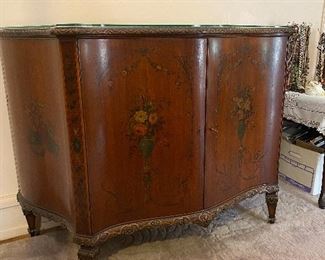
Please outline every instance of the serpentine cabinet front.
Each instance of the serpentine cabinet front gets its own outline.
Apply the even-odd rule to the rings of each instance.
[[[2,59],[19,184],[18,198],[28,222],[30,235],[39,235],[38,216],[45,216],[62,223],[74,234],[75,241],[81,245],[79,257],[83,259],[94,258],[98,253],[98,246],[109,238],[150,228],[164,227],[187,223],[206,225],[222,210],[245,198],[260,192],[266,192],[270,223],[274,223],[277,198],[277,164],[279,149],[286,62],[286,48],[289,36],[294,30],[290,27],[205,27],[198,29],[194,27],[100,27],[93,31],[91,27],[53,27],[39,29],[0,29]]]

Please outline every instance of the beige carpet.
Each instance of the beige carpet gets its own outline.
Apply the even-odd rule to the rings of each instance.
[[[325,210],[320,210],[317,206],[317,199],[299,191],[289,185],[281,183],[280,199],[278,207],[276,224],[272,225],[266,223],[266,208],[263,195],[259,195],[251,199],[244,201],[234,209],[227,210],[206,229],[192,225],[174,227],[167,230],[159,229],[139,233],[132,237],[126,237],[115,239],[106,244],[102,248],[100,259],[122,260],[126,259],[139,260],[169,260],[180,259],[201,260],[220,259],[224,260],[233,259],[247,260],[264,259],[288,260],[307,259],[314,260],[325,259]],[[77,246],[72,243],[69,234],[64,229],[36,237],[24,239],[9,243],[0,245],[0,259],[76,259]]]

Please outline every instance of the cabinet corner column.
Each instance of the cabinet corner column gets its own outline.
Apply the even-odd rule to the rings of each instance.
[[[84,135],[84,128],[80,76],[80,69],[78,45],[78,39],[74,37],[63,37],[59,39],[60,49],[62,57],[64,80],[64,86],[65,104],[69,143],[72,187],[74,204],[75,222],[75,229],[77,234],[91,234],[91,229],[90,208],[88,182],[86,155],[86,149]]]

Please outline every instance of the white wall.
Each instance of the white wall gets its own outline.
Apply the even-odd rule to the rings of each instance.
[[[325,17],[321,18],[324,8],[324,0],[239,0],[235,1],[207,0],[108,0],[33,0],[0,0],[0,26],[17,25],[34,25],[60,23],[86,23],[153,24],[258,24],[274,25],[279,24],[285,25],[289,22],[295,22],[299,23],[306,22],[312,25],[310,63],[312,76],[315,67],[316,49],[320,28],[324,28]],[[15,201],[15,196],[17,189],[15,170],[8,119],[2,76],[1,75],[0,86],[0,240],[24,233],[26,226],[24,219]]]

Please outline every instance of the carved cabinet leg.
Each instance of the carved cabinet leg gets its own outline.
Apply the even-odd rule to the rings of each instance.
[[[278,196],[277,192],[273,192],[271,193],[266,193],[266,201],[268,209],[269,217],[268,222],[272,224],[275,223],[275,217],[277,204],[278,200]]]
[[[319,204],[319,208],[324,209],[325,209],[325,193],[324,191],[325,187],[324,187],[321,194],[320,195],[318,203]],[[324,184],[323,186],[325,186]]]
[[[36,236],[40,234],[41,221],[41,217],[38,215],[34,215],[32,211],[24,210],[23,209],[23,214],[24,214],[28,224],[28,233],[29,233],[31,237]]]
[[[99,247],[98,247],[80,246],[80,248],[78,252],[78,259],[80,260],[84,260],[97,259],[97,257],[99,254]]]
[[[322,187],[321,192],[318,203],[319,204],[319,208],[324,209],[325,209],[325,158],[324,161],[323,170],[323,174]]]

